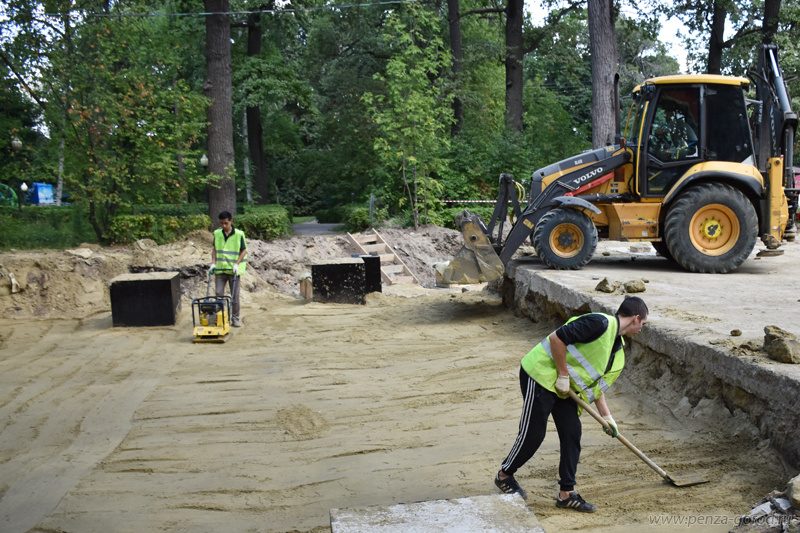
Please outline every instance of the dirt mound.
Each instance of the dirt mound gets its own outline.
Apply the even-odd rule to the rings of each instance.
[[[178,242],[160,245],[149,239],[139,240],[131,246],[104,248],[91,244],[68,250],[11,251],[0,254],[0,315],[4,317],[86,317],[98,312],[110,310],[109,283],[115,276],[133,272],[167,271],[180,273],[183,298],[190,299],[205,292],[212,245],[211,232],[194,231]],[[247,294],[267,290],[274,290],[291,297],[299,297],[299,277],[310,270],[309,265],[315,261],[347,257],[354,253],[343,234],[318,236],[298,236],[266,242],[253,239],[248,240],[249,256],[247,273],[243,280],[243,302],[247,304]],[[433,264],[451,258],[461,247],[461,236],[459,232],[435,226],[423,226],[417,230],[397,228],[384,228],[379,232],[426,287],[434,285]]]

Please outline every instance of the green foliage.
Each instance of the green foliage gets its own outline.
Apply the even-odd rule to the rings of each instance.
[[[20,210],[16,207],[0,207],[0,226],[3,230],[0,234],[0,249],[10,249],[68,248],[77,246],[82,243],[96,243],[97,239],[87,218],[86,211],[79,206],[59,206],[33,207],[27,206]]]
[[[338,206],[336,207],[320,209],[315,212],[315,218],[320,223],[332,224],[339,223],[344,223],[346,218],[347,206]]]
[[[443,209],[438,213],[442,223],[436,224],[450,229],[458,229],[455,224],[455,217],[466,209],[468,209],[471,213],[479,215],[487,225],[490,221],[494,210],[494,206],[478,206],[472,205],[467,207],[451,207]]]
[[[442,192],[442,186],[433,176],[445,166],[441,156],[448,146],[447,127],[452,121],[452,112],[449,106],[449,99],[445,99],[442,84],[436,76],[449,62],[449,56],[443,53],[441,38],[437,32],[437,22],[432,12],[428,11],[421,4],[414,3],[391,13],[387,21],[384,42],[397,47],[387,65],[385,74],[375,74],[375,79],[384,83],[383,93],[366,93],[363,97],[381,134],[375,141],[374,147],[389,173],[400,179],[402,188],[387,183],[383,191],[401,208],[408,202],[408,206],[413,214],[415,227],[419,224],[420,208],[425,210],[436,203],[438,194]]]
[[[344,208],[344,225],[349,232],[360,232],[375,226],[388,219],[388,210],[385,208],[374,208],[371,216],[369,205],[349,205]]]
[[[207,215],[208,211],[208,204],[204,203],[177,203],[175,204],[141,205],[133,205],[123,204],[117,209],[117,214],[148,214],[160,216],[164,216],[183,217],[193,215]]]
[[[365,226],[364,206],[372,195],[382,210],[403,224],[432,223],[452,225],[452,213],[442,207],[441,199],[496,199],[498,174],[507,172],[526,185],[533,170],[588,149],[591,135],[591,74],[586,9],[572,9],[540,43],[538,29],[525,25],[525,45],[535,50],[525,57],[524,132],[511,134],[505,129],[504,15],[474,13],[490,6],[483,0],[462,0],[461,19],[464,59],[457,77],[452,74],[448,46],[449,32],[444,4],[361,5],[261,15],[261,53],[247,56],[248,28],[232,31],[233,115],[237,180],[243,179],[241,159],[246,155],[242,122],[245,106],[260,106],[268,186],[266,199],[287,206],[288,216],[316,214],[319,221]],[[0,4],[0,46],[17,70],[35,81],[31,86],[46,106],[44,111],[4,64],[0,63],[0,138],[0,181],[17,191],[22,180],[55,184],[63,139],[65,194],[85,208],[81,223],[93,222],[96,236],[104,237],[114,216],[182,217],[207,214],[207,177],[197,162],[205,147],[205,26],[203,17],[135,17],[131,14],[197,12],[199,3],[188,0],[120,1],[15,0]],[[677,64],[656,37],[659,27],[658,13],[638,7],[639,13],[622,10],[617,25],[623,95],[644,77],[676,72]],[[800,82],[791,80],[798,69],[799,7],[783,2],[777,41],[781,48],[781,61],[793,95],[800,95]],[[752,63],[760,33],[738,39],[723,58],[731,72],[742,74]],[[690,11],[702,40],[708,41],[703,25],[711,2],[686,3],[661,4]],[[240,226],[253,214],[252,234],[268,233],[260,212],[240,203],[235,223]],[[457,95],[464,106],[463,129],[451,138],[451,99]],[[743,27],[750,6],[735,2],[733,28]],[[9,148],[12,135],[21,139],[24,147],[16,153]],[[705,57],[706,41],[690,50]],[[243,186],[237,181],[240,202],[245,199]],[[140,220],[125,232],[147,226]]]
[[[191,231],[209,229],[211,225],[211,221],[207,214],[195,214],[181,217],[175,216],[147,214],[137,214],[135,215],[121,215],[113,217],[109,223],[106,238],[109,242],[121,244],[128,244],[141,239],[149,238],[160,244],[176,241]]]
[[[250,239],[271,240],[284,236],[291,235],[292,231],[292,223],[288,210],[282,206],[274,205],[269,205],[265,206],[250,207],[245,214],[236,215],[234,222],[235,227],[244,231],[246,237]]]
[[[102,240],[118,205],[124,202],[142,204],[180,201],[195,187],[202,185],[207,179],[196,165],[182,165],[181,159],[198,160],[197,135],[204,127],[207,99],[190,88],[180,73],[181,33],[172,30],[170,17],[128,17],[127,13],[150,9],[150,2],[105,3],[90,1],[81,6],[90,12],[121,15],[117,17],[82,16],[80,11],[70,11],[70,4],[53,1],[42,7],[37,1],[20,2],[20,13],[27,9],[43,18],[21,17],[19,39],[38,36],[36,53],[29,56],[29,64],[43,73],[42,95],[49,103],[45,117],[49,125],[52,146],[65,141],[64,180],[72,201],[85,205],[96,234]],[[53,155],[60,152],[51,146],[45,152]],[[57,15],[44,15],[43,12],[61,12]],[[57,28],[55,32],[42,28]]]

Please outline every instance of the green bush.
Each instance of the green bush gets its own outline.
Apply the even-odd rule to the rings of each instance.
[[[186,203],[184,204],[135,205],[135,206],[124,204],[118,207],[114,215],[149,215],[180,217],[184,217],[192,215],[207,215],[209,208],[208,203]]]
[[[438,212],[438,215],[441,219],[441,226],[451,229],[458,229],[455,225],[455,217],[465,209],[464,207],[449,207]],[[467,208],[471,213],[480,215],[488,226],[494,210],[494,206],[489,207],[477,206]]]
[[[137,214],[135,215],[122,215],[116,216],[111,219],[106,237],[109,241],[119,244],[128,244],[144,238],[149,238],[160,244],[176,241],[191,231],[201,229],[209,229],[211,221],[207,214],[192,214],[181,217],[149,214]]]
[[[346,218],[346,206],[338,206],[332,208],[320,209],[315,212],[315,217],[319,223],[344,223]]]
[[[239,216],[252,213],[257,213],[261,211],[268,210],[281,209],[285,211],[291,224],[294,220],[294,206],[288,205],[268,204],[264,205],[246,204],[237,206],[237,221]]]
[[[282,206],[276,205],[268,205],[266,206],[252,206],[248,207],[245,214],[237,215],[234,221],[234,226],[239,229],[243,230],[247,238],[266,240],[270,240],[284,236],[291,235],[292,231],[292,223],[288,210]]]
[[[85,210],[75,204],[68,206],[27,206],[20,210],[16,207],[0,207],[0,226],[3,230],[0,234],[0,249],[7,249],[68,248],[77,246],[82,243],[97,243],[97,238],[90,224]]]
[[[372,218],[370,215],[370,211],[368,206],[354,205],[345,207],[344,225],[349,232],[359,232],[375,226],[388,218],[388,210],[384,208],[377,208],[373,210]]]

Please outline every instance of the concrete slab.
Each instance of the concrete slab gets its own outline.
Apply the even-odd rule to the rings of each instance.
[[[800,417],[793,416],[800,411],[800,365],[779,363],[768,359],[763,348],[765,326],[776,325],[800,338],[800,242],[783,243],[783,256],[758,258],[759,245],[742,267],[729,274],[692,274],[650,250],[632,250],[633,243],[601,242],[592,261],[579,271],[550,271],[534,255],[508,262],[502,288],[505,304],[536,321],[593,311],[614,313],[625,295],[621,288],[610,294],[596,290],[597,285],[606,278],[611,282],[644,281],[645,292],[635,294],[644,299],[650,310],[649,322],[626,351],[626,371],[622,374],[636,385],[654,392],[653,383],[663,375],[671,372],[670,389],[661,392],[677,402],[683,395],[693,407],[703,398],[721,399],[732,413],[740,409],[749,415],[752,422],[795,467],[800,467]]]
[[[496,494],[449,500],[438,500],[386,506],[331,510],[331,533],[439,533],[446,531],[465,533],[544,533],[545,531],[534,514],[519,495]]]

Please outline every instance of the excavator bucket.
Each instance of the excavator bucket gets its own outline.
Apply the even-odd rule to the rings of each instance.
[[[495,280],[504,274],[504,265],[496,253],[492,244],[483,230],[485,226],[480,216],[465,210],[456,217],[456,224],[460,229],[464,238],[464,246],[445,267],[441,272],[439,282],[443,284],[475,284]]]

